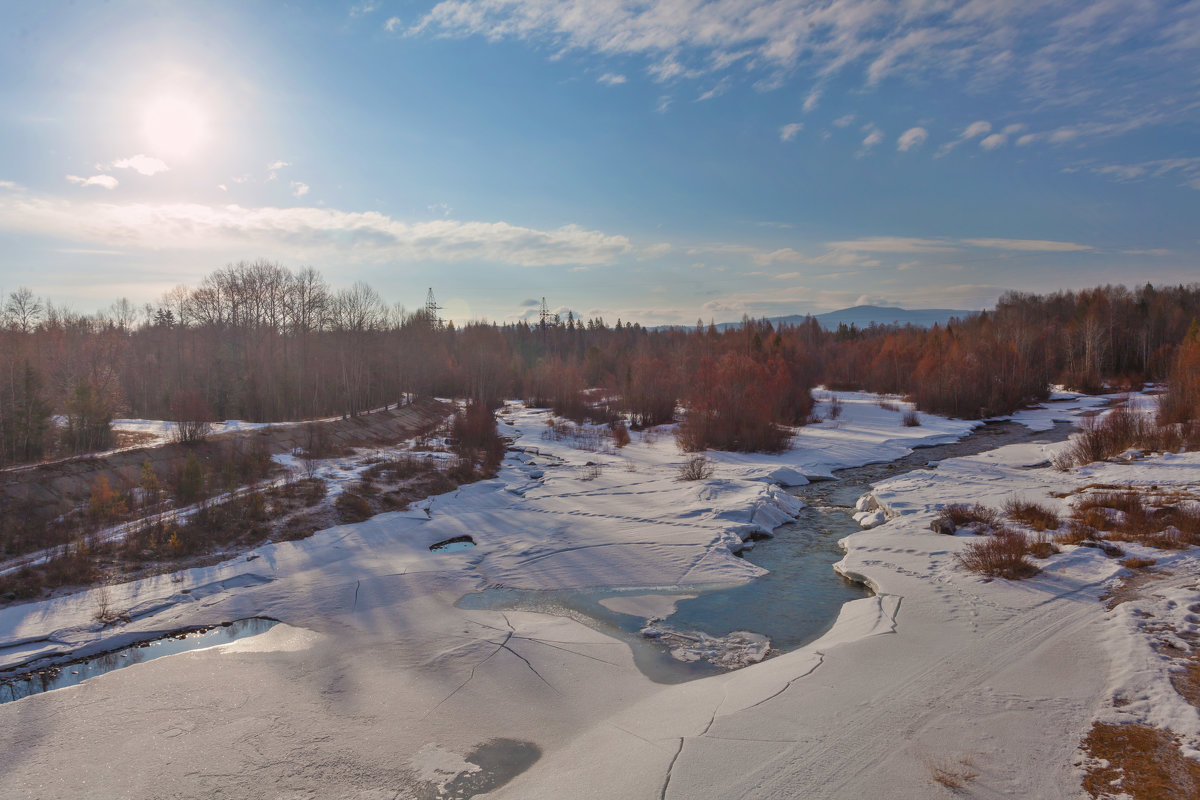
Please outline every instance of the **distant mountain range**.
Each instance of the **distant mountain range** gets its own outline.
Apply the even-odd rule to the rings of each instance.
[[[963,318],[979,312],[974,311],[950,309],[908,309],[867,305],[860,305],[849,308],[812,315],[822,327],[828,330],[836,330],[840,324],[853,325],[860,329],[876,325],[911,325],[919,327],[931,327],[935,324],[945,325],[951,318]],[[789,315],[766,318],[774,325],[796,325],[805,321],[808,315]],[[718,330],[740,327],[741,321],[715,324]],[[658,329],[689,326],[657,326]]]
[[[860,328],[868,327],[873,323],[877,325],[912,325],[920,327],[931,327],[935,324],[944,325],[952,318],[962,318],[979,312],[950,309],[905,309],[897,307],[886,307],[866,305],[861,305],[812,316],[826,329],[835,329],[842,323]],[[772,322],[785,322],[793,324],[803,321],[804,317],[799,315],[776,318]]]

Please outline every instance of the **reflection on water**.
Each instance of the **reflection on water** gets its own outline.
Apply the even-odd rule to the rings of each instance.
[[[97,655],[85,660],[53,666],[12,678],[0,679],[0,703],[9,702],[35,694],[76,685],[89,678],[118,669],[169,655],[212,647],[263,633],[276,625],[279,621],[263,618],[248,618],[203,630],[176,633],[160,639],[133,645],[127,648]]]

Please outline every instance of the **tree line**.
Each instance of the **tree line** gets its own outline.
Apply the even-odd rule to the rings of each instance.
[[[365,282],[335,290],[318,272],[259,261],[225,266],[192,287],[179,286],[141,309],[123,299],[97,315],[81,315],[19,288],[6,299],[0,331],[0,464],[28,462],[55,453],[85,453],[111,445],[112,418],[292,420],[359,413],[401,400],[409,394],[471,398],[488,407],[507,397],[520,397],[574,419],[625,420],[634,427],[670,422],[685,407],[680,441],[685,447],[777,450],[787,445],[787,427],[805,423],[812,411],[811,388],[815,385],[909,395],[922,410],[967,418],[1003,414],[1046,395],[1051,383],[1093,392],[1109,385],[1168,379],[1180,362],[1180,346],[1200,312],[1200,285],[1129,289],[1117,285],[1043,295],[1008,293],[989,311],[929,329],[888,326],[824,330],[811,318],[792,326],[751,319],[720,331],[714,325],[657,329],[619,321],[554,317],[537,324],[443,323],[422,310],[411,313],[388,303]]]

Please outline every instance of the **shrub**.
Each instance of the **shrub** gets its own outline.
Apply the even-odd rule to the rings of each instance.
[[[921,425],[918,412],[914,409],[910,409],[905,411],[902,418],[902,424],[906,427],[916,427]]]
[[[204,493],[204,470],[194,453],[189,452],[185,464],[176,476],[175,485],[175,493],[178,504],[182,506],[190,505],[200,499]]]
[[[89,502],[89,511],[93,518],[99,522],[104,523],[117,520],[124,516],[127,510],[125,501],[120,493],[112,489],[106,475],[102,474],[92,486]]]
[[[961,563],[966,569],[990,577],[996,577],[1014,580],[1031,577],[1039,572],[1038,568],[1028,559],[1029,543],[1025,535],[1018,531],[1006,528],[1002,528],[994,535],[983,540],[970,542],[958,557]]]
[[[843,409],[840,399],[835,395],[832,395],[830,402],[830,406],[826,417],[831,420],[836,420],[841,416]]]
[[[708,479],[714,474],[714,464],[703,454],[696,454],[684,461],[679,470],[679,479],[685,481],[692,481]]]
[[[812,407],[805,376],[794,373],[786,364],[774,359],[765,362],[741,353],[728,353],[719,359],[709,357],[702,360],[686,403],[687,413],[679,427],[677,438],[680,448],[691,453],[711,449],[747,452],[782,452],[790,446],[792,432],[781,425],[792,425],[804,421]]]
[[[211,431],[211,424],[214,419],[213,411],[200,391],[192,389],[188,390],[181,390],[175,393],[170,402],[170,412],[176,424],[175,437],[177,441],[187,444],[203,441]]]
[[[481,461],[486,475],[495,474],[503,458],[505,447],[504,442],[498,434],[495,417],[485,404],[473,402],[467,406],[465,412],[456,413],[451,421],[451,434],[454,439],[454,449],[460,458],[474,462]]]
[[[1125,403],[1104,414],[1087,417],[1082,421],[1079,433],[1072,437],[1068,444],[1054,453],[1051,458],[1052,465],[1062,471],[1081,465],[1111,458],[1135,447],[1148,450],[1161,451],[1177,449],[1181,441],[1179,429],[1175,426],[1161,424],[1149,415],[1134,412]]]
[[[1042,533],[1035,537],[1028,540],[1028,548],[1029,554],[1038,559],[1046,559],[1062,551],[1055,542],[1046,534]]]
[[[614,445],[618,448],[622,448],[630,443],[631,439],[628,429],[623,420],[616,420],[610,426]]]
[[[1057,513],[1046,507],[1032,502],[1020,501],[1015,498],[1011,498],[1005,502],[1003,510],[1008,518],[1013,521],[1025,524],[1037,531],[1055,530],[1060,527],[1061,521]]]
[[[366,497],[351,491],[345,491],[334,501],[340,521],[344,523],[355,523],[364,521],[373,515],[370,501]]]
[[[944,507],[935,519],[948,521],[956,528],[972,525],[978,525],[989,528],[995,528],[999,523],[999,516],[995,509],[976,503],[974,504],[951,504]]]

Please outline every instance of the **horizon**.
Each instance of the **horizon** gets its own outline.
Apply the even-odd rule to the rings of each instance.
[[[1193,141],[1200,110],[1195,84],[1200,8],[1176,4],[1147,9],[1121,0],[1099,9],[1078,1],[1034,8],[974,3],[913,3],[882,11],[859,3],[717,2],[696,4],[688,14],[620,2],[571,15],[572,4],[427,2],[415,5],[369,1],[287,10],[225,2],[189,8],[157,3],[5,5],[0,147],[0,291],[25,287],[77,310],[102,308],[124,296],[139,306],[230,263],[264,258],[294,269],[312,265],[336,288],[366,280],[390,301],[418,310],[430,285],[453,321],[535,319],[543,295],[557,313],[661,325],[822,313],[858,305],[982,310],[1009,290],[1045,293],[1082,286],[1184,284],[1196,278],[1200,159]]]

